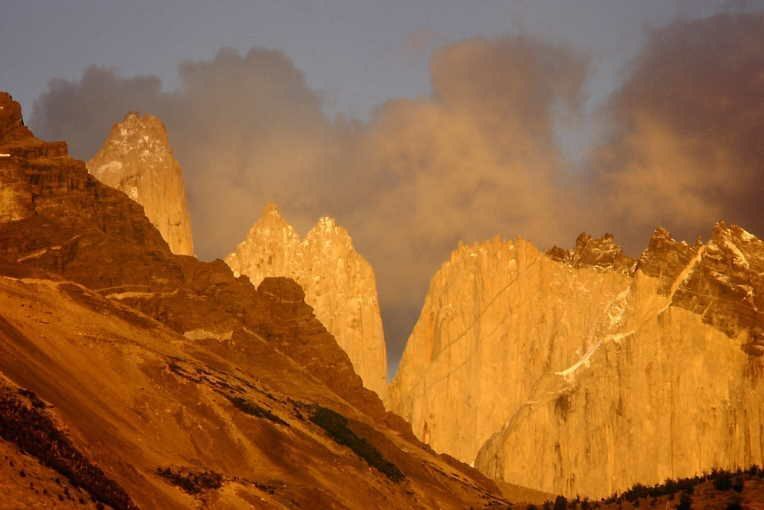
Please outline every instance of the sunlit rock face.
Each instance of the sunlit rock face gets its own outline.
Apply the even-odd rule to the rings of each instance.
[[[143,205],[147,217],[157,227],[174,254],[193,255],[192,229],[188,210],[182,171],[170,148],[165,127],[157,117],[130,112],[121,122],[114,125],[109,136],[100,150],[87,164],[88,170],[103,183],[122,191],[135,201]]]
[[[304,289],[306,302],[312,306],[316,315],[348,355],[366,387],[384,396],[386,387],[386,352],[374,273],[370,265],[354,248],[348,232],[329,217],[321,218],[303,240],[282,217],[275,205],[270,204],[250,230],[246,238],[225,260],[235,273],[247,275],[255,286],[268,276],[287,276],[296,280]]]
[[[549,492],[597,497],[640,483],[649,484],[710,469],[760,464],[764,458],[764,387],[762,383],[764,344],[764,243],[741,228],[718,223],[709,242],[692,246],[675,240],[664,230],[657,230],[638,262],[625,257],[609,235],[597,240],[582,234],[573,250],[553,249],[546,255],[525,241],[492,241],[458,248],[433,279],[426,301],[388,395],[387,406],[411,422],[417,435],[436,449],[471,463],[491,477]]]

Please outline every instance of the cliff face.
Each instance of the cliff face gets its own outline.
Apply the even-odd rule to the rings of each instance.
[[[206,263],[173,254],[138,204],[89,175],[83,163],[67,157],[65,145],[38,141],[25,129],[19,116],[0,118],[0,154],[4,154],[0,184],[7,193],[16,216],[0,221],[0,442],[3,501],[11,507],[94,508],[97,502],[116,509],[173,508],[487,508],[502,504],[493,483],[469,467],[435,453],[415,439],[405,421],[386,411],[376,395],[363,387],[348,358],[305,303],[302,289],[289,278],[265,278],[256,289],[246,278],[236,278],[222,261]],[[0,95],[0,112],[19,108],[7,94]]]
[[[284,276],[292,278],[304,288],[306,302],[312,306],[318,318],[348,355],[356,371],[361,377],[366,387],[383,397],[386,389],[386,352],[374,273],[370,265],[354,248],[348,232],[328,217],[321,218],[303,240],[281,216],[276,206],[270,204],[250,230],[246,238],[225,260],[236,274],[247,275],[255,286],[268,276]]]
[[[0,91],[0,152],[0,222],[16,221],[29,217],[34,213],[34,192],[41,187],[39,180],[46,163],[51,159],[67,153],[66,143],[62,142],[42,142],[34,138],[28,128],[24,125],[20,106],[7,93]],[[50,186],[79,187],[85,184],[77,179],[56,179]],[[80,163],[67,161],[66,166],[81,167]],[[20,160],[31,160],[22,171]]]
[[[175,254],[193,255],[192,229],[188,211],[182,171],[170,148],[165,128],[162,122],[154,116],[129,113],[122,121],[114,125],[102,148],[87,164],[89,171],[102,182],[123,192],[143,206],[147,217],[158,230]]]
[[[459,247],[434,277],[419,319],[408,342],[397,374],[389,391],[389,407],[410,421],[417,435],[437,450],[449,453],[466,462],[473,462],[480,446],[522,406],[547,373],[565,366],[588,348],[587,339],[601,327],[601,311],[617,299],[628,284],[628,277],[616,272],[587,269],[580,271],[554,261],[524,240],[504,241],[495,239],[486,243]],[[589,299],[581,299],[583,292]]]
[[[389,394],[387,406],[411,422],[417,436],[437,449],[474,464],[488,476],[548,492],[599,497],[638,483],[650,484],[715,468],[760,464],[764,458],[764,406],[762,316],[764,243],[742,229],[719,223],[708,244],[692,246],[674,240],[659,229],[637,263],[625,257],[609,235],[597,240],[582,234],[573,250],[553,249],[546,255],[524,241],[495,241],[459,248],[433,279],[422,314],[412,334]]]

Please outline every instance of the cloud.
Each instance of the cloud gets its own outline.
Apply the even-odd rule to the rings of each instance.
[[[36,103],[30,125],[43,137],[69,140],[74,153],[84,159],[94,154],[113,124],[131,109],[161,116],[186,176],[197,250],[203,258],[224,257],[243,237],[267,201],[276,201],[297,229],[304,231],[321,215],[330,214],[350,230],[356,245],[375,267],[393,364],[419,310],[430,278],[458,242],[522,235],[544,248],[553,244],[569,245],[580,231],[613,232],[635,252],[643,247],[652,229],[660,224],[689,239],[708,232],[712,222],[721,218],[742,224],[761,236],[764,220],[759,204],[764,180],[764,22],[761,14],[725,14],[694,21],[680,21],[653,32],[602,113],[607,129],[589,152],[584,170],[569,171],[554,131],[563,112],[566,126],[574,126],[591,64],[570,49],[530,37],[474,38],[437,49],[430,60],[432,94],[425,98],[392,100],[378,107],[367,122],[325,115],[322,97],[310,88],[288,57],[277,51],[254,49],[245,54],[225,49],[209,60],[180,63],[178,90],[164,91],[158,77],[123,77],[108,69],[90,67],[77,82],[54,80]]]
[[[298,223],[305,224],[320,208],[317,202],[324,197],[308,191],[319,189],[318,182],[332,160],[332,149],[338,141],[338,129],[323,116],[320,99],[306,84],[302,74],[283,53],[255,48],[244,55],[224,48],[212,60],[182,62],[179,67],[180,89],[164,93],[157,77],[125,78],[108,69],[94,67],[87,69],[78,83],[53,80],[48,90],[35,104],[31,124],[45,138],[67,139],[75,156],[87,159],[95,153],[114,123],[120,120],[128,110],[136,110],[157,115],[166,123],[173,148],[184,169],[198,251],[203,257],[222,257],[238,242],[264,203],[272,199],[301,214]]]
[[[73,82],[62,79],[54,79],[49,82],[48,89],[42,96],[35,101],[30,123],[37,134],[49,139],[66,140],[73,155],[82,159],[87,159],[96,153],[113,124],[131,110],[157,111],[162,96],[160,79],[154,76],[122,77],[107,68],[93,66],[84,71],[81,81]]]
[[[472,39],[443,48],[434,55],[431,65],[433,97],[421,100],[396,100],[382,106],[362,133],[364,168],[388,184],[375,190],[370,207],[355,212],[352,233],[361,232],[364,238],[377,240],[369,249],[386,288],[398,300],[412,295],[417,305],[430,277],[459,240],[481,240],[502,232],[508,236],[522,235],[544,244],[557,241],[562,231],[559,210],[567,198],[557,183],[563,178],[560,153],[554,143],[554,110],[557,104],[566,104],[575,109],[586,72],[586,61],[564,49],[526,38]],[[397,260],[389,265],[384,260]]]
[[[401,51],[413,62],[419,62],[419,59],[430,54],[431,51],[442,45],[447,38],[445,34],[422,28],[409,33],[405,38],[401,46]]]
[[[419,100],[394,100],[380,106],[367,124],[324,115],[320,98],[284,54],[255,48],[245,55],[224,49],[211,60],[181,63],[179,90],[164,92],[156,77],[125,78],[108,69],[89,68],[78,82],[55,80],[35,105],[31,124],[43,137],[68,139],[75,154],[84,159],[94,154],[112,125],[131,109],[157,114],[167,125],[174,150],[185,171],[198,251],[203,257],[223,257],[239,242],[266,202],[275,200],[299,229],[305,230],[320,214],[332,214],[349,228],[360,250],[371,260],[377,271],[383,307],[406,324],[420,304],[429,278],[460,239],[477,240],[502,232],[509,236],[519,234],[549,243],[562,231],[557,223],[561,193],[557,186],[561,158],[553,142],[553,110],[563,103],[575,109],[587,62],[567,50],[524,37],[499,39],[472,39],[437,50],[432,60],[433,96]],[[408,332],[393,324],[391,337],[403,339]]]
[[[663,225],[686,237],[707,234],[711,223],[719,219],[740,223],[760,234],[764,232],[764,215],[760,214],[760,198],[764,189],[764,36],[764,14],[724,14],[693,21],[679,21],[652,33],[648,44],[633,64],[629,77],[607,106],[607,115],[612,127],[610,135],[592,156],[593,165],[599,172],[597,191],[608,195],[607,209],[617,215],[611,220],[628,236],[641,238],[656,225]]]

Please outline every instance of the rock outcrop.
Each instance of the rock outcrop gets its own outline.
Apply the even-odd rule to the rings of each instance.
[[[102,182],[123,192],[143,206],[147,217],[163,236],[173,253],[183,255],[193,255],[192,229],[188,209],[182,171],[170,148],[165,127],[158,117],[131,112],[120,122],[115,124],[100,150],[87,164],[89,171]]]
[[[626,273],[632,272],[635,261],[624,254],[622,248],[616,244],[612,234],[606,234],[601,238],[597,239],[586,233],[578,235],[574,249],[568,250],[555,246],[547,251],[547,255],[554,260],[565,263],[575,268],[586,267],[593,267],[601,269],[611,269]]]
[[[473,464],[490,477],[548,492],[599,497],[638,483],[651,484],[712,469],[761,464],[764,459],[764,341],[762,337],[764,297],[764,243],[741,228],[718,223],[709,242],[692,246],[672,239],[665,230],[658,229],[637,263],[625,257],[609,235],[597,240],[585,235],[579,236],[574,250],[553,249],[546,255],[525,241],[492,241],[458,248],[433,278],[423,310],[408,343],[397,374],[389,390],[388,407],[411,422],[416,435],[436,449]]]
[[[67,148],[65,142],[42,142],[34,138],[29,130],[24,124],[20,106],[6,92],[0,92],[0,186],[0,222],[15,221],[30,217],[34,212],[35,206],[33,198],[35,192],[40,188],[42,176],[47,160],[66,154]],[[62,178],[57,182],[51,182],[50,186],[78,187],[84,184]],[[20,163],[23,159],[31,161],[23,170]],[[67,161],[65,165],[80,166],[77,162]]]
[[[269,204],[258,221],[252,226],[246,238],[225,260],[236,275],[247,275],[255,286],[268,276],[283,276],[295,279],[304,289],[306,302],[313,307],[316,316],[333,336],[348,355],[356,371],[361,377],[365,386],[381,396],[385,395],[387,366],[385,344],[374,273],[370,265],[354,248],[348,232],[329,217],[321,218],[303,240],[283,218],[275,205]]]
[[[0,221],[0,442],[3,503],[12,508],[163,508],[402,508],[493,508],[504,504],[494,484],[475,470],[448,457],[439,456],[415,439],[406,422],[385,410],[377,395],[363,387],[348,358],[303,300],[303,289],[287,278],[267,278],[256,288],[244,277],[236,278],[223,261],[201,262],[192,257],[174,255],[138,204],[89,175],[83,163],[69,158],[63,144],[48,144],[32,137],[18,119],[0,118],[0,153],[4,154],[0,185],[15,183],[11,201],[25,204],[18,218]],[[0,95],[0,110],[19,107],[7,95]]]

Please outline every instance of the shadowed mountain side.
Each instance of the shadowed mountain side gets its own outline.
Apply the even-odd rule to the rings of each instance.
[[[83,163],[67,157],[65,145],[39,142],[24,128],[17,104],[6,94],[0,95],[0,155],[0,181],[3,185],[0,219],[0,338],[0,371],[5,378],[2,395],[16,395],[0,407],[0,423],[21,423],[12,429],[0,427],[0,445],[20,460],[22,450],[97,500],[116,508],[186,508],[200,506],[215,508],[484,508],[502,504],[495,485],[474,470],[449,458],[437,455],[414,438],[406,422],[385,411],[377,395],[364,389],[348,358],[305,304],[302,289],[290,279],[265,279],[256,290],[245,277],[235,278],[222,260],[204,264],[191,257],[174,255],[138,205],[122,193],[104,186],[88,174]],[[63,468],[47,453],[7,430],[26,430],[18,412],[48,425],[55,436],[84,459],[72,468]],[[110,504],[89,478],[77,475],[87,464],[95,467],[130,499]],[[41,507],[46,496],[18,483],[14,488]]]

